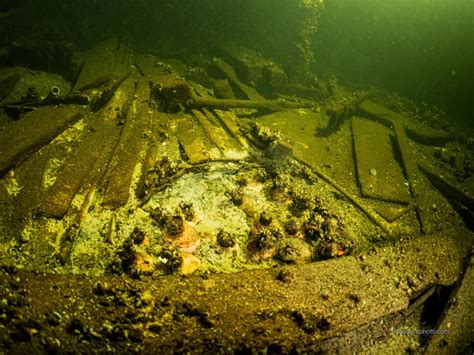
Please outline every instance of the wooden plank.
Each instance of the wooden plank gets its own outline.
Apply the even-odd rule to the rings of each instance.
[[[44,193],[43,182],[44,173],[50,156],[51,150],[46,151],[46,149],[39,152],[31,159],[27,161],[15,171],[20,185],[22,188],[19,194],[12,205],[12,209],[14,212],[14,218],[21,223],[21,227],[30,218],[31,218],[41,199]],[[18,235],[20,235],[20,228],[18,228]],[[11,223],[11,225],[15,225],[17,223]]]
[[[228,130],[226,125],[223,124],[223,120],[219,119],[215,113],[206,109],[202,109],[209,121],[210,120],[220,133],[221,137],[223,137],[224,148],[224,155],[229,159],[244,159],[249,156],[248,149],[246,149],[234,139],[234,135]]]
[[[180,145],[178,139],[174,133],[170,132],[170,134],[165,133],[166,136],[161,136],[161,138],[156,139],[156,142],[158,155],[168,157],[170,161],[175,162],[181,162],[182,158],[180,150]],[[155,113],[155,117],[157,115],[161,116],[163,113]],[[158,138],[162,132],[162,131],[157,134]]]
[[[77,80],[71,92],[85,90],[89,88],[93,88],[98,79],[104,77],[104,75],[110,76],[112,70],[115,53],[118,47],[118,39],[114,38],[102,42],[98,44],[93,48],[87,52],[81,71]]]
[[[240,129],[238,125],[238,119],[231,111],[214,110],[214,112],[220,120],[225,128],[229,131],[234,138],[246,149],[248,149],[249,145],[245,137],[241,134]]]
[[[390,141],[390,130],[379,124],[365,119],[357,118],[353,118],[352,125],[356,163],[357,175],[362,195],[365,197],[373,198],[396,203],[409,204],[411,199],[408,188],[404,183],[405,179],[401,168],[395,159],[394,154],[394,150]]]
[[[88,52],[85,59],[79,76],[72,90],[73,92],[85,90],[100,86],[110,81],[117,80],[125,75],[129,70],[132,60],[131,51],[126,41],[113,38],[104,41],[98,44]]]
[[[380,203],[374,203],[373,207],[375,211],[381,215],[384,219],[391,223],[400,218],[409,212],[414,208],[413,204],[408,206],[378,201],[376,201]]]
[[[374,209],[370,206],[364,201],[358,197],[352,194],[339,184],[333,179],[322,171],[317,165],[309,163],[303,159],[296,157],[296,160],[304,164],[310,168],[318,177],[325,181],[343,195],[355,206],[367,216],[370,220],[384,231],[388,236],[392,235],[393,231],[390,225],[377,214]]]
[[[150,86],[148,81],[144,78],[138,81],[136,94],[137,99],[133,104],[127,118],[124,128],[117,146],[114,152],[111,164],[111,170],[103,200],[103,204],[114,208],[125,205],[130,196],[130,190],[134,171],[147,142],[146,137],[143,136],[150,124],[151,118],[151,113],[149,105],[150,95]]]
[[[213,81],[213,83],[214,95],[219,99],[235,99],[235,95],[234,94],[231,86],[228,80],[226,79],[218,79]]]
[[[21,75],[18,73],[14,73],[5,77],[0,80],[0,102],[7,98],[11,92],[15,87],[21,79]]]
[[[209,141],[202,129],[193,119],[191,115],[183,115],[175,121],[176,127],[176,133],[179,142],[187,158],[191,164],[196,164],[215,159],[220,159],[222,156],[218,148]]]
[[[147,54],[136,54],[135,59],[135,64],[142,75],[146,77],[150,82],[157,83],[159,80],[159,78],[165,75],[170,74],[170,72],[165,65],[161,65],[157,64],[162,62],[159,59],[151,55]]]
[[[233,84],[250,100],[262,101],[266,99],[256,91],[257,90],[241,82],[238,78],[232,66],[220,59],[215,59],[213,63],[216,68],[224,74],[229,81]]]
[[[402,164],[409,183],[410,192],[415,201],[415,209],[420,225],[421,232],[430,233],[437,222],[432,221],[430,224],[429,208],[430,202],[427,194],[429,193],[423,187],[423,181],[417,166],[416,158],[413,151],[409,145],[409,141],[404,128],[401,123],[397,121],[393,121],[393,126],[398,145]]]
[[[157,151],[156,142],[152,141],[148,146],[147,151],[142,162],[141,173],[140,178],[136,187],[135,192],[136,197],[141,200],[145,198],[149,193],[152,189],[156,181],[155,169],[157,161]]]
[[[155,111],[153,109],[151,122],[149,127],[151,134],[148,140],[149,142],[147,151],[142,162],[140,179],[135,189],[136,197],[141,200],[145,198],[156,185],[158,183],[156,172],[157,164],[159,160],[166,159],[170,164],[174,165],[182,162],[182,155],[180,145],[176,136],[173,131],[174,129],[172,124],[174,115]]]
[[[112,76],[117,79],[121,78],[129,72],[130,72],[133,64],[134,59],[134,55],[131,42],[129,38],[124,37],[119,40],[119,44],[115,55],[115,59],[113,62],[112,72]]]
[[[63,170],[58,177],[54,185],[50,188],[40,206],[40,212],[44,215],[57,218],[61,218],[67,213],[73,199],[76,194],[83,185],[91,184],[96,186],[98,178],[100,180],[104,167],[107,163],[111,152],[116,144],[123,126],[118,125],[121,115],[128,110],[129,100],[134,94],[134,79],[130,78],[124,82],[120,88],[116,91],[113,97],[102,110],[98,112],[88,131],[74,153],[66,163]]]
[[[359,105],[359,111],[364,115],[376,120],[389,127],[392,127],[394,121],[400,122],[403,126],[406,132],[406,135],[411,139],[419,143],[427,145],[440,146],[455,139],[447,133],[416,122],[414,119],[397,113],[388,109],[387,108],[372,101],[366,100]]]
[[[20,120],[11,122],[6,129],[0,132],[0,177],[4,176],[7,171],[18,166],[40,149],[51,141],[71,125],[78,121],[84,114],[83,108],[79,106],[70,105],[62,107],[45,107],[28,113]]]
[[[21,186],[21,190],[17,196],[11,196],[7,206],[0,212],[4,216],[5,226],[5,234],[13,238],[21,236],[25,227],[28,228],[35,216],[47,190],[46,184],[52,176],[53,172],[58,170],[54,167],[58,161],[63,161],[69,154],[70,144],[64,144],[66,140],[76,146],[79,140],[77,137],[82,128],[74,127],[71,132],[66,132],[64,137],[59,137],[59,140],[47,145],[36,154],[16,169],[14,171],[19,186]],[[28,240],[28,244],[25,250],[31,251],[33,257],[37,256],[33,251],[42,250],[46,253],[52,253],[51,247],[43,237],[45,235],[33,234]]]
[[[235,108],[242,108],[271,111],[277,111],[294,108],[307,108],[313,105],[308,103],[293,102],[274,100],[251,100],[229,99],[215,99],[217,98],[203,96],[195,98],[192,102],[189,103],[189,107],[195,109],[207,108],[210,109],[220,109],[225,110]]]
[[[194,116],[202,126],[208,135],[211,140],[219,149],[223,155],[227,159],[236,159],[238,160],[243,159],[248,156],[247,152],[246,152],[230,138],[226,131],[219,125],[217,120],[212,113],[206,110],[203,112],[196,110],[191,110]]]
[[[269,59],[265,58],[258,52],[252,49],[233,44],[227,43],[218,47],[219,52],[218,54],[231,65],[243,80],[248,83],[252,82],[258,85],[274,87],[287,82],[286,75],[282,67]]]

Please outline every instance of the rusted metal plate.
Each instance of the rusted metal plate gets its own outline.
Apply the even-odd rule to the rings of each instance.
[[[411,199],[402,169],[395,158],[395,150],[391,143],[391,131],[379,124],[365,119],[357,118],[353,118],[352,126],[356,163],[357,175],[362,194],[363,196],[391,202],[406,204],[410,203]]]

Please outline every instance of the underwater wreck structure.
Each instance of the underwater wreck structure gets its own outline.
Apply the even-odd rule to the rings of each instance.
[[[4,39],[0,75],[0,155],[1,327],[0,345],[7,351],[82,352],[90,351],[183,352],[265,351],[269,353],[375,350],[388,351],[424,350],[431,352],[466,350],[473,336],[472,205],[472,144],[456,131],[415,118],[415,104],[388,91],[372,87],[355,88],[343,85],[334,78],[319,78],[312,73],[314,42],[324,2],[301,0],[284,4],[294,16],[287,37],[267,36],[281,18],[260,19],[268,1],[236,2],[245,15],[240,26],[249,32],[215,34],[213,41],[200,48],[203,32],[219,29],[231,16],[213,16],[208,28],[192,38],[192,28],[180,33],[186,45],[166,42],[166,37],[143,39],[132,24],[121,34],[111,18],[108,23],[83,23],[80,39],[77,26],[44,30],[44,40],[25,37],[20,19],[27,19],[39,10],[29,2],[9,9],[3,20],[13,40]],[[139,6],[160,7],[188,21],[193,5],[182,16],[183,7],[171,1],[158,5],[136,2],[140,15],[150,14]],[[71,16],[108,2],[70,9],[67,4],[54,4],[48,22],[65,12]],[[206,13],[223,13],[222,5],[205,0]],[[117,11],[131,5],[117,0]],[[67,38],[88,44],[72,45]],[[112,25],[112,35],[103,29]]]

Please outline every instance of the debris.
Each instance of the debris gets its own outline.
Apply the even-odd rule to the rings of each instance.
[[[352,97],[347,101],[343,100],[327,108],[326,113],[329,117],[329,121],[326,127],[320,128],[316,131],[316,136],[321,137],[327,137],[338,130],[344,121],[345,119],[349,118],[352,114],[356,112],[360,104],[364,101],[375,95],[375,92],[372,90],[368,90],[360,93],[356,96]]]

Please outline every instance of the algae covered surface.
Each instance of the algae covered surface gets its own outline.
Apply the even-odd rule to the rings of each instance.
[[[0,3],[0,277],[5,287],[1,288],[0,345],[8,352],[22,352],[29,347],[46,352],[122,351],[300,353],[366,352],[373,353],[439,351],[442,345],[456,353],[468,349],[468,334],[456,325],[449,336],[430,337],[409,332],[418,329],[444,331],[450,322],[473,310],[466,296],[471,287],[474,178],[472,124],[469,120],[472,104],[472,47],[468,41],[473,12],[465,0],[450,4],[437,0],[416,2],[401,0],[380,3],[370,0],[219,1],[205,0],[199,2],[153,1],[34,2],[26,1]]]

